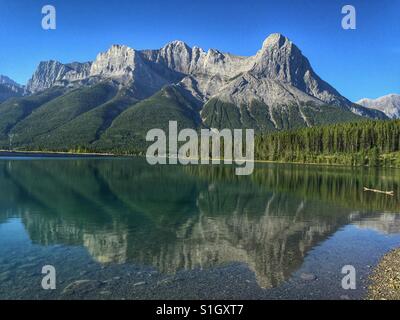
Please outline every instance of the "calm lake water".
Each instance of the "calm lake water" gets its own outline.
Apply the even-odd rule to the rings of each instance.
[[[236,177],[232,166],[149,166],[144,159],[124,158],[0,158],[0,299],[262,299],[360,299],[364,297],[368,274],[386,252],[400,245],[400,172],[395,170],[377,170],[287,165],[258,164],[252,176]],[[341,270],[346,264],[356,267],[357,290],[343,290],[341,284]],[[56,290],[42,290],[42,268],[45,264],[56,267]],[[363,186],[395,191],[395,196],[363,192]]]

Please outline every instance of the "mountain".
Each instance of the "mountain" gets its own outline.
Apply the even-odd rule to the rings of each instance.
[[[289,127],[293,125],[308,126],[315,124],[308,111],[315,113],[317,107],[319,113],[327,105],[336,107],[345,112],[352,112],[359,115],[374,118],[382,117],[354,104],[342,96],[331,86],[320,78],[313,70],[307,58],[303,56],[300,50],[288,39],[279,34],[273,34],[264,41],[262,48],[256,55],[247,59],[248,69],[238,74],[225,85],[213,98],[214,105],[236,105],[237,120],[240,121],[243,116],[242,108],[252,120],[251,126],[264,125],[263,121],[258,121],[260,107],[254,111],[248,107],[252,104],[263,105],[262,110],[267,110],[266,116],[275,129],[283,129],[279,122],[293,118],[289,123]],[[215,116],[215,111],[210,113]],[[262,118],[266,119],[264,113]],[[217,118],[217,122],[222,120]]]
[[[87,78],[89,74],[91,63],[77,63],[63,64],[57,61],[49,60],[51,61],[47,61],[41,62],[32,77],[28,82],[26,88],[28,92],[32,93],[36,93],[50,88],[56,85],[63,86],[67,86],[69,83]]]
[[[5,137],[13,135],[13,148],[65,150],[81,147],[97,151],[135,150],[144,145],[146,131],[152,128],[167,128],[170,120],[177,120],[181,127],[200,128],[253,128],[258,132],[273,131],[331,123],[359,120],[363,118],[386,119],[385,113],[352,103],[315,73],[309,61],[289,39],[279,34],[273,34],[266,39],[261,48],[255,55],[248,57],[238,56],[213,49],[206,51],[198,47],[190,47],[182,41],[173,41],[156,50],[137,50],[121,45],[114,45],[105,52],[99,53],[94,61],[82,63],[77,62],[66,64],[55,61],[41,62],[25,88],[31,99],[39,101],[44,93],[56,95],[53,100],[44,100],[42,105],[33,104],[14,114],[10,104],[23,105],[27,104],[26,97],[0,105],[0,120],[3,116],[7,121],[0,131],[0,147],[8,146],[9,142]]]
[[[356,103],[370,109],[377,110],[384,112],[389,118],[394,119],[400,119],[400,95],[396,94],[391,94],[375,99],[370,99],[366,98],[359,101]]]
[[[20,85],[6,76],[2,75],[0,75],[0,103],[12,97],[18,97],[22,96],[24,92],[24,88]]]
[[[111,79],[122,86],[129,87],[133,90],[138,99],[144,99],[154,94],[164,86],[175,82],[180,79],[171,75],[176,73],[170,70],[170,74],[164,75],[151,67],[143,58],[140,52],[126,46],[114,45],[106,52],[100,53],[93,62],[65,64],[55,61],[49,61],[41,62],[34,74],[27,84],[27,90],[32,93],[36,93],[55,86],[62,86],[72,88],[78,88],[87,85],[94,85],[105,80]]]
[[[177,121],[179,130],[186,128],[197,128],[201,126],[201,119],[199,113],[199,106],[193,98],[182,93],[177,86],[167,86],[151,97],[142,101],[127,109],[119,116],[105,132],[93,145],[94,148],[101,150],[121,150],[134,152],[138,149],[143,149],[146,144],[145,142],[146,132],[154,128],[159,128],[168,131],[168,124],[170,119]]]
[[[31,114],[35,110],[42,106],[44,106],[51,101],[62,95],[66,91],[61,88],[53,88],[35,95],[22,97],[23,98],[12,98],[0,104],[0,136],[1,146],[4,148],[7,144],[9,135],[14,135],[14,127]]]

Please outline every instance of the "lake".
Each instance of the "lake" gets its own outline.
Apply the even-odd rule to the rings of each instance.
[[[143,158],[89,158],[1,157],[0,162],[0,299],[363,299],[368,281],[368,275],[383,255],[400,244],[400,170],[392,170],[273,164],[257,164],[252,176],[235,176],[234,166],[149,166]],[[346,265],[355,266],[357,285],[356,290],[343,290],[341,269]],[[41,285],[44,265],[53,265],[56,270],[56,290],[44,290]],[[363,186],[384,190],[394,190],[395,196],[363,192]]]

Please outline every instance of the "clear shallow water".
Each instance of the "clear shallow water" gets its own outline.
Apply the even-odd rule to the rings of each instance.
[[[0,299],[79,299],[84,298],[107,299],[272,299],[287,298],[314,299],[363,298],[368,274],[384,253],[400,245],[400,172],[394,170],[378,171],[374,170],[305,166],[259,164],[251,177],[236,177],[233,168],[226,166],[198,166],[192,167],[170,166],[150,167],[143,159],[87,158],[83,159],[1,158],[0,163]],[[347,291],[341,288],[341,268],[349,263],[357,269],[357,290]],[[57,271],[57,289],[49,292],[41,288],[43,265],[53,265]],[[395,191],[395,197],[363,192],[363,186]]]

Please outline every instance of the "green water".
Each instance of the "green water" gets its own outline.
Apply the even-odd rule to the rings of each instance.
[[[0,299],[141,299],[166,298],[171,299],[258,298],[299,298],[303,299],[347,297],[357,299],[364,297],[367,275],[385,252],[400,245],[400,172],[395,170],[375,170],[306,166],[258,164],[252,176],[237,177],[230,166],[149,166],[144,159],[114,158],[49,159],[43,158],[0,158]],[[348,291],[341,289],[341,267],[348,264],[356,266],[359,283],[356,290]],[[57,290],[44,290],[41,286],[41,267],[50,264],[57,269]],[[395,191],[395,197],[363,192],[364,186]],[[313,275],[312,280],[304,278],[304,274]]]

